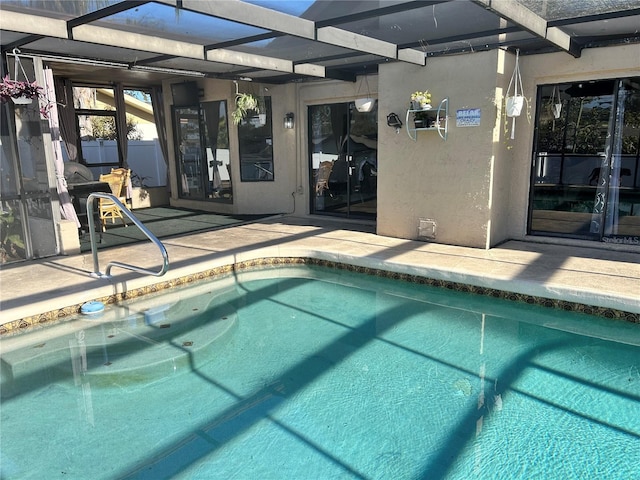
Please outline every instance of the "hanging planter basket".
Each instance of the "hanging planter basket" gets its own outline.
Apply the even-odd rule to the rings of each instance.
[[[24,105],[32,103],[33,99],[38,99],[42,94],[42,88],[35,82],[30,82],[20,60],[18,49],[14,49],[13,53],[15,57],[15,79],[11,79],[7,74],[0,82],[0,100],[3,102],[13,101],[13,103],[20,105]],[[25,80],[18,80],[18,76],[21,71]]]
[[[376,102],[375,98],[371,97],[369,85],[368,80],[366,73],[362,77],[362,79],[356,95],[360,94],[360,90],[364,83],[366,86],[366,96],[364,97],[356,98],[354,101],[355,107],[358,112],[364,112],[362,113],[370,112],[374,109]]]
[[[234,125],[239,125],[246,117],[249,111],[254,111],[258,114],[262,114],[262,109],[258,98],[252,94],[248,93],[239,93],[238,87],[238,83],[234,81],[236,87],[235,108],[231,113],[231,117]],[[266,114],[264,118],[264,123],[262,123],[262,118],[259,118],[259,122],[263,125],[266,124]]]
[[[33,102],[33,98],[23,95],[19,97],[10,97],[14,104],[24,105],[29,104]]]
[[[506,116],[512,118],[511,139],[514,139],[515,135],[515,129],[516,117],[520,116],[523,108],[526,102],[526,99],[523,94],[523,87],[519,64],[519,48],[516,51],[516,56],[515,67],[508,87],[506,93]]]
[[[506,94],[506,113],[508,117],[516,117],[520,116],[525,100],[523,93],[523,88],[521,75],[519,65],[519,50],[516,50],[516,58],[515,67]]]
[[[358,112],[371,112],[373,109],[376,100],[373,98],[367,97],[369,98],[360,98],[355,100],[355,106]]]
[[[524,96],[517,96],[507,97],[506,102],[506,109],[508,117],[516,117],[520,116],[524,102]]]
[[[33,83],[26,81],[18,81],[10,79],[7,74],[0,82],[0,98],[3,103],[10,100],[16,104],[23,105],[32,103],[33,99],[38,99],[41,94],[42,87],[38,86],[34,81]]]

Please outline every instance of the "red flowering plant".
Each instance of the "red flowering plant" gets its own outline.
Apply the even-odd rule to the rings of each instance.
[[[6,75],[0,83],[0,97],[2,102],[6,102],[13,98],[17,98],[24,97],[32,99],[40,97],[42,89],[34,80],[34,82],[11,80],[9,75]]]
[[[0,101],[3,103],[13,100],[17,103],[31,103],[29,102],[20,102],[19,99],[39,100],[41,98],[45,98],[43,92],[43,88],[35,82],[12,80],[8,74],[0,82]],[[43,117],[48,118],[48,113],[51,108],[51,106],[48,101],[45,106],[40,108],[40,112]]]

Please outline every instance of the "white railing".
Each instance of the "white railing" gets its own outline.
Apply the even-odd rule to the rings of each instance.
[[[155,235],[149,231],[121,201],[113,194],[98,192],[94,192],[89,195],[87,199],[87,211],[91,248],[93,257],[94,269],[91,276],[98,278],[109,278],[111,269],[114,266],[134,271],[140,273],[158,276],[162,276],[168,271],[169,265],[169,261],[168,254],[165,247]],[[105,274],[100,271],[97,248],[95,237],[94,200],[97,198],[107,199],[115,203],[122,211],[143,233],[148,239],[158,247],[163,258],[162,266],[159,272],[115,261],[108,262]]]

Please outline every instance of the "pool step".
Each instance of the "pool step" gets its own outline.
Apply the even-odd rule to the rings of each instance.
[[[197,309],[191,304],[172,304],[164,308],[156,307],[134,311],[126,310],[126,316],[114,306],[102,318],[77,319],[75,330],[70,329],[71,325],[66,324],[62,334],[41,341],[36,336],[33,343],[2,354],[0,361],[1,398],[7,398],[20,392],[23,388],[33,389],[40,385],[69,381],[69,385],[90,382],[91,388],[116,384],[124,387],[142,382],[159,381],[173,375],[189,371],[211,360],[219,343],[233,332],[236,321],[236,313],[231,307],[225,306],[213,310]]]

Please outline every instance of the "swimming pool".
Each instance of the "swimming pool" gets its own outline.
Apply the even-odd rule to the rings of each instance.
[[[332,269],[302,266],[249,272],[112,306],[97,318],[84,317],[2,341],[1,475],[3,479],[50,478],[205,478],[364,478],[368,479],[441,478],[633,478],[640,455],[640,329],[638,325]]]

